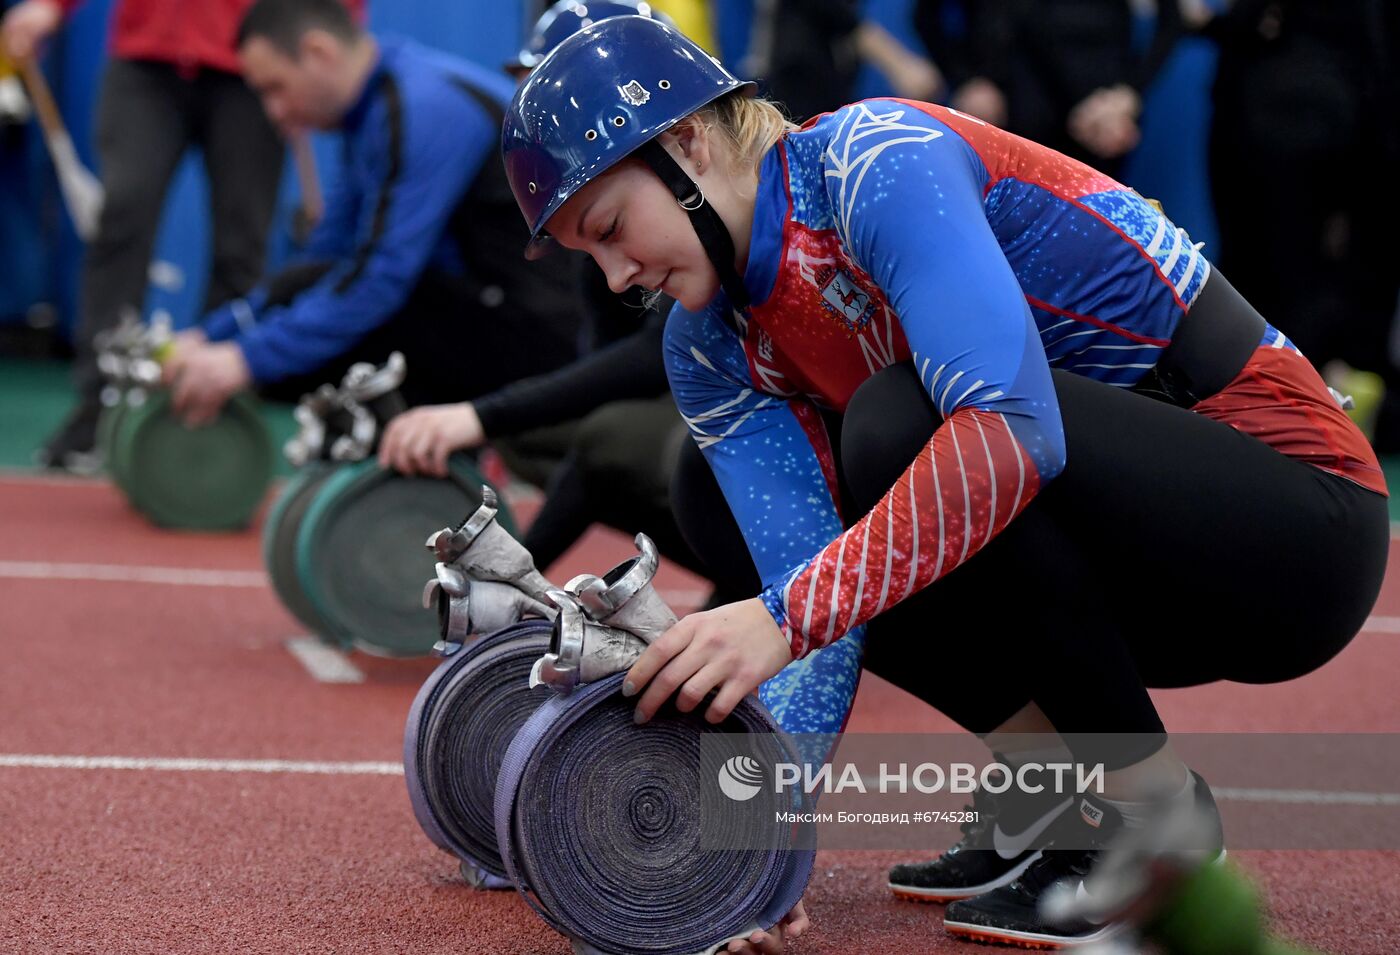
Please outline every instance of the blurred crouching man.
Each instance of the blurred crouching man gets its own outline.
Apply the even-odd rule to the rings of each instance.
[[[200,329],[180,333],[164,369],[178,411],[190,425],[209,421],[232,395],[247,388],[290,401],[325,381],[335,381],[356,361],[382,362],[394,349],[405,353],[409,373],[402,392],[410,404],[465,400],[521,377],[558,367],[576,356],[575,272],[530,269],[519,254],[527,237],[496,155],[503,113],[514,87],[504,76],[406,41],[377,38],[359,27],[338,0],[258,0],[243,20],[237,39],[238,61],[272,121],[286,131],[313,128],[343,133],[345,170],[327,197],[325,215],[308,242],[307,262],[261,284],[253,293],[210,314]]]

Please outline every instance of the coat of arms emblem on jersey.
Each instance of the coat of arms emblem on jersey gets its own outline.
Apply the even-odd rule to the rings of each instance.
[[[826,306],[837,313],[853,329],[857,330],[865,326],[874,314],[875,306],[871,296],[860,288],[850,274],[844,270],[833,269],[828,276],[823,276],[823,281],[820,287],[823,301]]]

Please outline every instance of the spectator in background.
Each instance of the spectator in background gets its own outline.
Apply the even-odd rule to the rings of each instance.
[[[326,201],[326,215],[309,241],[310,262],[208,316],[202,328],[181,333],[164,368],[177,411],[193,424],[211,419],[231,395],[251,387],[272,396],[292,399],[324,382],[337,380],[356,361],[382,362],[393,350],[403,351],[409,372],[402,390],[410,404],[466,399],[568,361],[576,354],[576,272],[532,268],[518,255],[526,234],[496,155],[503,112],[514,89],[508,77],[409,42],[378,38],[360,29],[338,0],[257,0],[238,29],[237,50],[246,77],[275,123],[285,129],[337,129],[344,135],[345,173]]]
[[[252,0],[118,0],[113,17],[111,58],[104,74],[95,119],[95,141],[106,198],[96,237],[87,247],[81,278],[73,371],[79,406],[40,451],[40,462],[55,468],[91,469],[97,462],[93,456],[102,382],[93,351],[94,335],[114,325],[123,311],[141,311],[146,297],[148,268],[167,189],[181,157],[190,146],[200,146],[208,176],[213,246],[205,303],[209,309],[250,290],[260,274],[282,166],[283,146],[240,76],[232,41],[240,18]],[[22,0],[0,20],[0,38],[11,58],[32,60],[82,0]]]
[[[1221,235],[1220,264],[1234,283],[1320,367],[1337,358],[1354,367],[1381,373],[1389,385],[1374,437],[1378,449],[1400,450],[1400,376],[1388,345],[1400,281],[1389,238],[1400,207],[1389,179],[1400,166],[1400,8],[1391,0],[1338,0],[1329,4],[1292,0],[1238,0],[1205,27],[1220,48],[1211,133],[1210,162],[1212,193]]]
[[[1141,92],[1165,58],[1180,31],[1176,0],[1160,4],[1157,27],[1150,48],[1143,57],[1133,53],[1133,4],[1123,0],[918,0],[914,19],[921,39],[950,75],[950,106],[1113,173],[1141,136],[1136,122],[1141,110]]]
[[[930,101],[943,94],[944,80],[937,67],[927,58],[908,49],[876,21],[861,18],[857,1],[847,0],[756,0],[748,54],[739,69],[743,74],[760,78],[770,97],[780,102],[791,117],[799,122],[847,103],[860,63],[868,62],[882,73],[900,97]]]

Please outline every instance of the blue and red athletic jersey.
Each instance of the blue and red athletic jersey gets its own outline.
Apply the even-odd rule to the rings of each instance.
[[[1084,164],[947,108],[885,98],[853,104],[788,134],[762,161],[744,282],[753,305],[740,315],[722,293],[701,313],[673,310],[666,331],[667,368],[678,405],[726,495],[766,588],[761,596],[792,647],[796,662],[763,687],[760,695],[786,730],[835,733],[842,727],[859,678],[863,623],[965,562],[1012,520],[1065,465],[1065,444],[1050,368],[1059,368],[1129,389],[1152,367],[1208,279],[1211,268],[1198,247],[1151,202]],[[1236,381],[1198,408],[1318,466],[1384,493],[1375,456],[1304,358],[1280,332],[1268,326],[1258,351]],[[843,410],[858,386],[881,369],[910,359],[944,423],[875,509],[845,530],[838,509],[835,462],[817,409]]]

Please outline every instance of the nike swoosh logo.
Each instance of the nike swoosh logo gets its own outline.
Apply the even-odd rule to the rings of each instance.
[[[1071,797],[1060,803],[1037,820],[1020,833],[1013,836],[1003,831],[998,822],[993,828],[993,844],[999,856],[1005,860],[1010,860],[1028,850],[1049,825],[1073,802]]]

